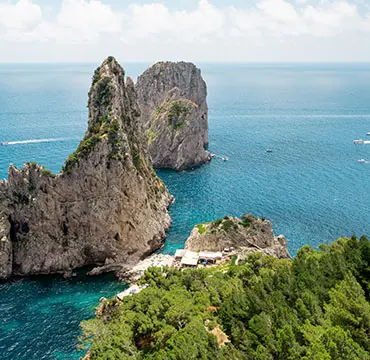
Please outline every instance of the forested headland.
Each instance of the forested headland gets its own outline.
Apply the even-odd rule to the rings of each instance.
[[[307,246],[302,247],[293,260],[281,260],[259,254],[252,254],[242,263],[224,265],[212,268],[180,271],[173,269],[150,268],[139,282],[151,285],[147,289],[120,302],[116,299],[106,301],[102,310],[95,319],[82,323],[84,333],[82,341],[90,347],[88,358],[103,360],[134,359],[218,359],[289,360],[370,359],[370,241],[364,236],[360,239],[353,238],[342,238],[330,245],[323,245],[317,250]]]

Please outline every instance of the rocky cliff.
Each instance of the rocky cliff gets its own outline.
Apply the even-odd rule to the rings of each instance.
[[[240,249],[239,253],[243,255],[254,252],[260,251],[268,255],[274,256],[278,258],[291,258],[287,249],[287,242],[284,236],[275,237],[272,228],[271,222],[264,219],[259,219],[249,214],[241,216],[241,219],[234,217],[226,217],[210,223],[202,224],[196,226],[191,233],[190,237],[186,240],[185,248],[194,251],[222,251],[226,248]]]
[[[87,133],[76,150],[67,160],[62,172],[55,176],[38,164],[28,163],[20,170],[10,165],[7,181],[0,182],[0,278],[5,279],[12,275],[63,273],[75,268],[90,265],[134,264],[146,255],[160,247],[166,231],[171,224],[167,209],[172,199],[165,186],[152,169],[144,136],[139,118],[140,114],[133,82],[128,77],[126,81],[124,71],[114,58],[110,57],[95,71],[88,101],[89,116]]]
[[[138,79],[136,86],[142,121],[147,139],[154,168],[171,168],[179,171],[202,164],[210,160],[210,153],[204,149],[208,142],[208,109],[206,100],[207,94],[207,88],[200,71],[194,64],[182,62],[175,63],[169,62],[161,62],[154,65],[144,72]]]

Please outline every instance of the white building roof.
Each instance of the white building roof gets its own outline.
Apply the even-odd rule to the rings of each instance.
[[[183,265],[192,266],[196,266],[198,263],[198,258],[193,258],[183,257],[181,261],[182,266]]]
[[[183,256],[187,258],[197,259],[198,261],[199,257],[199,253],[188,250],[186,250],[186,252]]]
[[[222,257],[222,253],[220,252],[214,252],[204,251],[199,253],[199,257],[202,258],[217,259],[221,259]]]
[[[177,258],[181,258],[185,255],[186,251],[185,249],[177,249],[175,253],[175,257]]]

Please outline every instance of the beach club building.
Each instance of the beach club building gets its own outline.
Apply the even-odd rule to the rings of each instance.
[[[206,262],[207,263],[215,264],[217,260],[222,260],[223,255],[222,254],[221,252],[217,252],[201,251],[203,252],[199,252],[199,261],[202,263]]]
[[[176,250],[175,256],[175,260],[179,262],[182,267],[197,267],[199,263],[204,265],[208,264],[215,264],[217,260],[222,260],[222,252],[211,252],[207,251],[195,252],[188,250],[182,249],[178,249],[180,250]]]

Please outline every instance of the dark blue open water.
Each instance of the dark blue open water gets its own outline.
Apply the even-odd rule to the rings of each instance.
[[[276,232],[287,235],[291,254],[305,243],[315,246],[323,242],[329,242],[340,236],[354,234],[370,234],[370,164],[357,163],[359,158],[370,160],[370,145],[353,145],[352,139],[365,138],[370,129],[370,65],[334,65],[330,64],[302,65],[200,64],[209,89],[210,127],[210,151],[230,158],[226,163],[219,159],[196,170],[183,172],[159,171],[177,201],[170,210],[174,223],[163,251],[169,252],[182,245],[194,225],[226,215],[239,215],[248,212],[271,219]],[[0,65],[0,141],[14,142],[41,139],[57,139],[51,142],[21,143],[0,147],[0,178],[6,178],[8,164],[13,163],[19,166],[28,161],[38,161],[57,173],[65,159],[76,147],[85,130],[87,121],[87,93],[95,65],[73,65]],[[0,285],[0,359],[74,359],[79,357],[74,350],[81,320],[93,316],[93,308],[101,296],[111,296],[123,286],[108,278],[63,280],[59,278],[39,278],[30,280],[22,280]],[[127,64],[126,69],[133,78],[146,68],[146,64]],[[266,148],[273,148],[273,153],[267,153]]]

